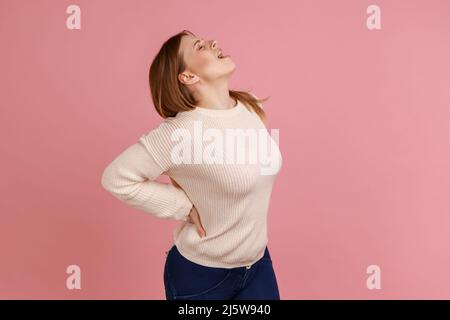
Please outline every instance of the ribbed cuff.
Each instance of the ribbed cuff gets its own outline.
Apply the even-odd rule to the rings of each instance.
[[[193,204],[184,192],[184,191],[176,187],[174,187],[178,192],[176,198],[175,211],[174,209],[173,217],[176,221],[177,220],[187,221],[189,219],[187,219],[193,206]]]

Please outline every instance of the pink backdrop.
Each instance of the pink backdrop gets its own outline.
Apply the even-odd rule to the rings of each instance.
[[[250,90],[260,97],[272,96],[265,104],[270,128],[279,128],[283,167],[274,186],[269,213],[269,244],[282,299],[337,299],[450,298],[450,110],[450,2],[446,1],[205,1],[34,1],[1,0],[0,4],[1,72],[1,149],[0,298],[65,299],[164,299],[163,266],[175,221],[161,220],[126,206],[102,189],[100,181],[104,167],[139,136],[161,121],[151,103],[147,79],[149,64],[164,40],[185,28],[206,39],[216,39],[225,52],[230,54],[238,67],[231,80],[231,88]],[[67,7],[74,3],[81,8],[81,31],[66,28]],[[81,268],[81,290],[68,290],[66,268],[73,263]],[[375,4],[381,8],[381,30],[369,30],[366,25],[368,5]],[[368,290],[366,267],[377,264],[381,270],[381,289]]]

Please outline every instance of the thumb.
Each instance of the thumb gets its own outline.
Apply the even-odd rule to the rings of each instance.
[[[202,237],[206,236],[206,233],[199,221],[197,220],[195,223],[197,231],[201,238]]]
[[[191,220],[192,222],[195,226],[200,237],[202,237],[206,236],[206,233],[202,225],[200,220],[200,216],[198,213],[198,212],[195,207],[194,207],[191,213]]]

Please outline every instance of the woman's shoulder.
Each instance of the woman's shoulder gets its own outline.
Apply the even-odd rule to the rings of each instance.
[[[183,129],[187,129],[191,127],[192,121],[191,117],[187,117],[178,113],[177,116],[164,118],[150,129],[145,132],[142,136],[151,137],[162,139],[171,135],[178,130]]]

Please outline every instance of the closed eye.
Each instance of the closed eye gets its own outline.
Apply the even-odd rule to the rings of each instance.
[[[198,47],[200,49],[201,49],[205,47],[203,44]],[[204,41],[203,42],[204,44]]]

